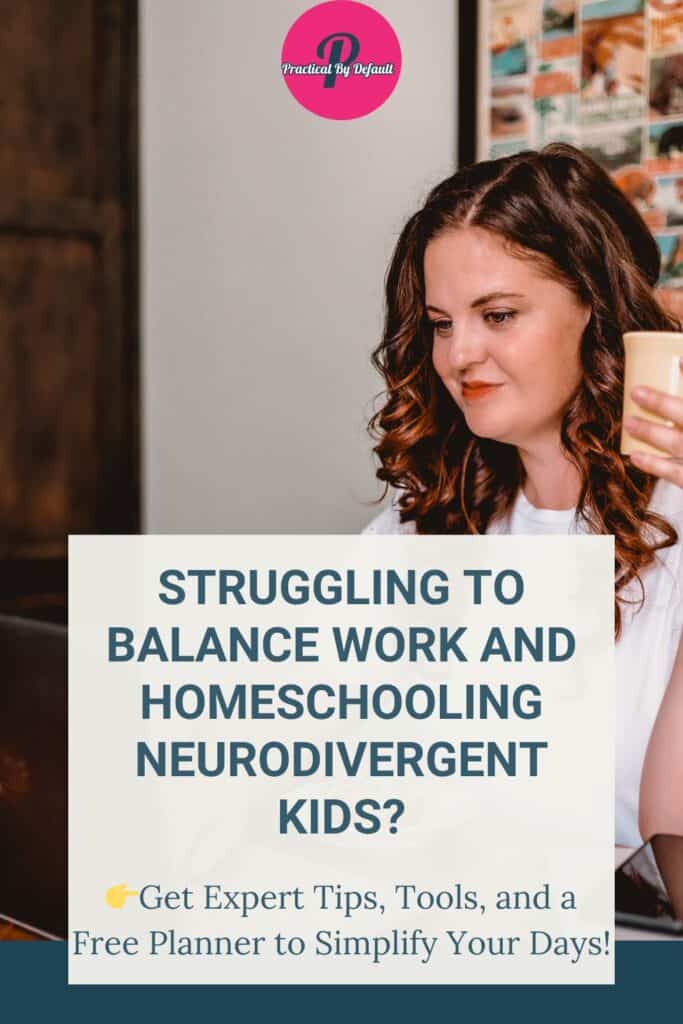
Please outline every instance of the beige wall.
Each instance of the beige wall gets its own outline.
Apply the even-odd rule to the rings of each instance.
[[[348,122],[322,120],[297,105],[282,82],[277,60],[289,24],[310,5],[294,0],[143,0],[141,7],[141,55],[143,347],[143,471],[145,529],[152,532],[354,532],[375,513],[362,503],[378,494],[365,424],[380,383],[368,360],[381,328],[383,279],[389,255],[402,224],[429,186],[454,168],[456,103],[456,0],[379,0],[373,5],[390,19],[403,48],[403,73],[391,100],[368,117]]]

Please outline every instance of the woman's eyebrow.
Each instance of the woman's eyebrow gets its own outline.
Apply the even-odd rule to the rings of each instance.
[[[471,304],[471,308],[476,308],[489,302],[495,299],[510,298],[516,298],[520,299],[524,297],[522,294],[502,291],[487,293],[487,294],[475,300]]]
[[[502,291],[494,291],[486,294],[473,301],[470,308],[476,308],[496,299],[511,298],[521,299],[525,297],[522,294]],[[425,306],[425,311],[432,311],[447,316],[451,315],[444,310],[436,306],[429,304]]]

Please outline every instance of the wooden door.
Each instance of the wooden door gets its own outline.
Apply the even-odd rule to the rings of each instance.
[[[67,534],[139,531],[138,429],[137,132],[137,4],[131,0],[0,0],[0,473],[0,611],[62,621],[65,616]]]

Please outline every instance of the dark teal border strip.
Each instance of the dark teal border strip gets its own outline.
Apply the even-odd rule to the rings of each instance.
[[[576,1024],[596,1021],[606,1024],[618,1013],[618,1023],[634,1021],[645,1022],[662,1014],[668,1018],[681,1003],[683,971],[683,940],[663,942],[622,942],[617,945],[616,986],[373,986],[66,986],[66,943],[0,942],[0,1017],[8,1022],[62,1019],[68,1021],[104,1024],[108,1021],[137,1020],[196,1021],[198,1014],[212,1014],[211,1020],[243,1020],[249,1024],[293,1018],[300,1024],[307,1020],[320,1024],[358,1024],[362,1021],[415,1021],[419,1024],[438,1024],[438,1020],[466,1022],[507,1022],[517,1018],[555,1024],[566,1020]]]

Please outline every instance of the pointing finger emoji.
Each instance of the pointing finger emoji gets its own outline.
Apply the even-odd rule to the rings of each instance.
[[[114,909],[122,909],[128,897],[138,895],[138,891],[127,890],[125,883],[110,887],[107,891],[105,898],[108,905]]]

